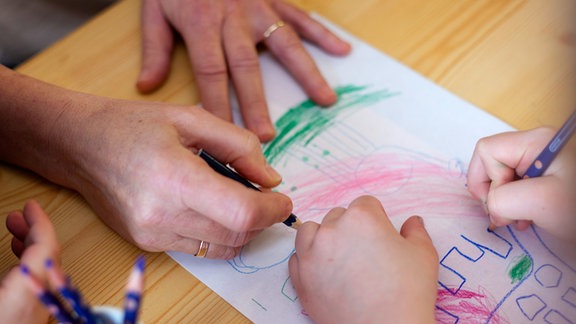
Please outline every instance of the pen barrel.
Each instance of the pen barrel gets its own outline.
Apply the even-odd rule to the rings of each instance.
[[[220,174],[226,177],[236,181],[253,190],[261,191],[261,190],[223,163],[220,162],[213,157],[202,149],[200,149],[197,154],[200,157],[215,171]],[[282,222],[289,227],[297,228],[300,224],[299,220],[295,215],[291,213],[287,219]]]

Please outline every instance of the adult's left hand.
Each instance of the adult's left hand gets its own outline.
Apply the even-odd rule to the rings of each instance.
[[[231,121],[232,117],[228,92],[229,88],[228,80],[229,76],[236,93],[245,126],[256,134],[262,142],[271,140],[276,134],[268,112],[257,53],[256,44],[263,43],[284,66],[313,101],[322,106],[327,106],[337,101],[337,96],[324,79],[313,60],[303,46],[301,37],[318,46],[329,54],[344,55],[350,52],[350,45],[339,38],[303,11],[288,3],[278,0],[142,0],[142,30],[143,38],[141,71],[137,81],[137,87],[142,93],[156,90],[167,77],[174,43],[173,29],[180,33],[187,48],[203,107],[221,118]],[[263,36],[280,21],[285,22],[284,26],[275,29],[268,37]]]

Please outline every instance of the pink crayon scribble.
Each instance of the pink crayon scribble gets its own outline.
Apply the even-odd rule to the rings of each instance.
[[[346,206],[354,199],[361,195],[371,195],[376,197],[382,202],[390,216],[418,214],[427,217],[485,217],[481,204],[469,194],[466,188],[466,179],[463,169],[451,167],[449,161],[442,161],[414,153],[396,150],[381,150],[367,157],[354,157],[336,162],[346,166],[341,168],[335,165],[311,171],[307,174],[300,174],[293,187],[300,188],[291,193],[295,208],[301,218],[318,220],[330,209],[337,206]],[[352,172],[333,172],[342,169],[355,171]]]
[[[490,323],[501,324],[511,323],[507,319],[501,316],[497,312],[492,315],[496,302],[485,289],[479,287],[478,292],[469,290],[461,289],[455,294],[444,288],[438,289],[437,302],[437,309],[435,313],[437,323],[456,323],[456,317],[459,323],[484,323],[490,318]]]

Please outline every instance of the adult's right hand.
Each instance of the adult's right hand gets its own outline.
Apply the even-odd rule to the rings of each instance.
[[[257,233],[275,223],[285,220],[291,212],[292,204],[288,196],[265,189],[278,185],[282,179],[267,163],[261,151],[260,142],[254,134],[216,117],[205,110],[195,107],[112,99],[69,91],[34,80],[0,67],[0,108],[6,123],[0,131],[1,138],[6,139],[0,150],[0,158],[34,171],[52,181],[76,190],[81,193],[96,212],[107,224],[128,240],[148,251],[174,250],[195,254],[199,249],[200,241],[210,242],[210,246],[206,256],[210,258],[231,258]],[[263,192],[252,190],[213,171],[193,150],[204,148],[222,162],[228,163],[247,179],[264,188]]]

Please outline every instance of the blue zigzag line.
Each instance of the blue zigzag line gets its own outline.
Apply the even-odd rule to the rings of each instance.
[[[462,238],[476,247],[482,253],[475,259],[474,259],[464,254],[456,247],[452,247],[442,259],[440,262],[441,266],[453,273],[463,280],[458,288],[454,291],[439,281],[439,284],[453,295],[457,293],[466,282],[466,278],[454,269],[444,264],[444,260],[454,251],[455,251],[459,254],[466,259],[475,263],[484,256],[486,250],[501,258],[506,259],[509,255],[512,250],[512,244],[504,238],[493,231],[488,231],[506,243],[509,247],[506,254],[501,254],[494,250],[486,246],[473,241],[465,236],[461,235]]]
[[[473,241],[462,234],[461,236],[464,240],[470,243],[480,250],[481,252],[480,256],[474,259],[464,254],[456,247],[452,247],[442,259],[440,262],[441,266],[450,271],[462,279],[462,282],[458,288],[453,292],[449,287],[445,286],[442,282],[438,282],[441,286],[453,295],[456,295],[461,288],[466,282],[466,278],[454,269],[448,266],[443,263],[446,258],[452,251],[456,251],[463,257],[475,263],[485,255],[485,251],[489,251],[502,259],[506,259],[510,254],[513,248],[512,244],[507,240],[495,232],[488,229],[487,231],[491,233],[503,241],[507,244],[509,248],[505,254],[501,254],[490,248]],[[454,324],[458,323],[459,317],[436,305],[436,308],[455,319]],[[489,319],[494,315],[494,311],[490,314]]]

